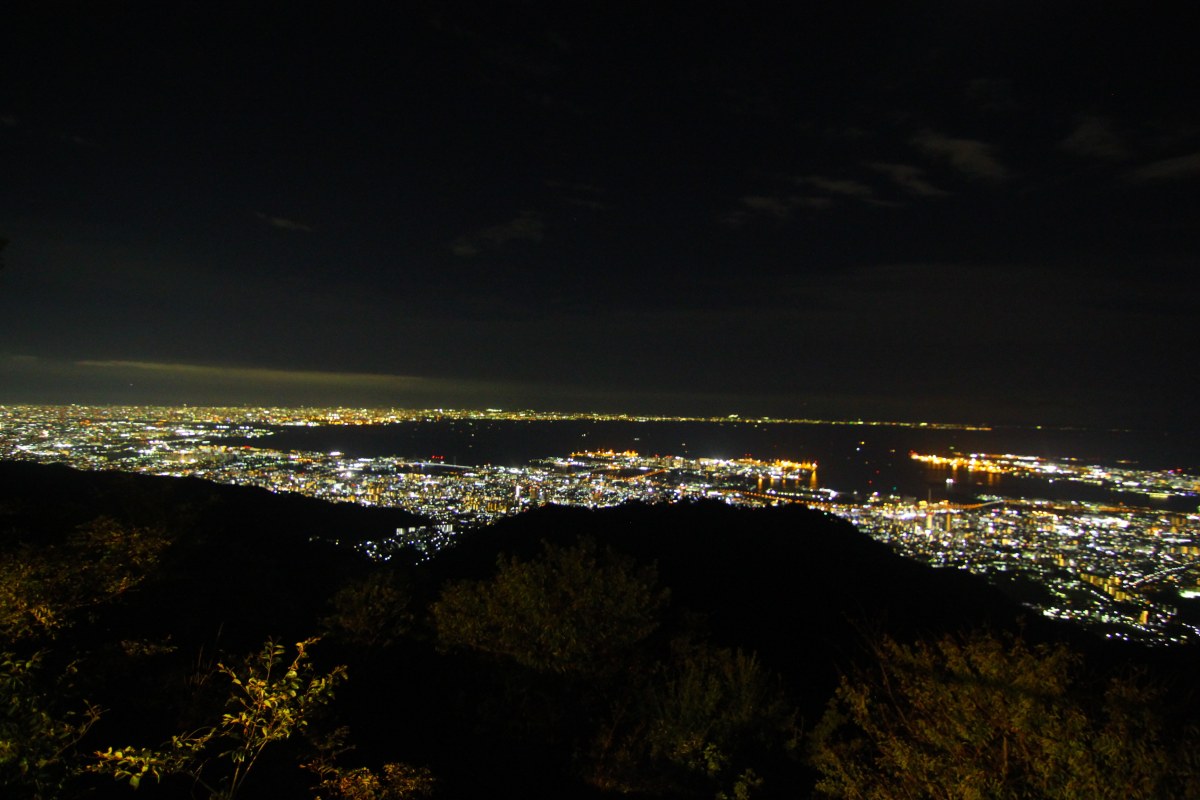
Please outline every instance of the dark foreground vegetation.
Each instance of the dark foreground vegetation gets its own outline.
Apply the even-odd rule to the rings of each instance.
[[[747,511],[716,504],[584,510],[548,508],[469,535],[431,561],[370,562],[345,545],[413,522],[404,512],[361,509],[196,482],[0,462],[0,797],[290,798],[543,797],[1179,798],[1200,796],[1195,650],[1115,646],[1033,616],[969,575],[931,570],[899,558],[840,520],[802,509]]]

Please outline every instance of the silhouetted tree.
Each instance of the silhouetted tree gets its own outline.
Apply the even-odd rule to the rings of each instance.
[[[18,641],[35,638],[52,638],[62,628],[70,625],[77,612],[114,600],[139,584],[149,575],[170,543],[169,537],[160,530],[126,526],[108,517],[99,517],[77,529],[60,544],[19,543],[0,553],[0,640]]]
[[[813,762],[822,775],[817,787],[822,796],[879,800],[898,798],[1178,798],[1199,796],[1195,733],[1168,732],[1154,709],[1155,691],[1132,679],[1113,680],[1100,703],[1079,690],[1079,657],[1065,647],[1029,647],[1019,639],[977,634],[906,645],[885,637],[875,649],[875,664],[844,678],[814,736]]]
[[[169,774],[187,774],[214,799],[234,800],[265,749],[307,729],[314,713],[332,699],[335,686],[345,679],[346,668],[340,665],[325,673],[314,670],[308,649],[316,639],[296,643],[296,655],[288,663],[283,646],[271,640],[237,668],[218,663],[216,671],[230,681],[225,713],[216,722],[176,736],[158,747],[127,747],[95,753],[97,760],[90,771],[111,775],[136,789],[148,776],[158,780]]]
[[[77,669],[73,663],[55,677],[45,666],[45,651],[40,651],[26,659],[9,652],[0,652],[0,784],[6,797],[40,800],[63,797],[69,781],[82,770],[74,748],[100,717],[101,710],[91,703],[72,699],[72,682]]]
[[[337,591],[331,600],[332,611],[320,621],[322,626],[330,636],[350,644],[372,649],[387,647],[410,630],[414,617],[409,607],[412,594],[408,583],[401,574],[391,569],[381,568],[350,582]]]
[[[570,547],[544,543],[541,558],[523,562],[514,557],[499,559],[497,573],[491,580],[450,584],[432,608],[439,643],[445,647],[461,647],[509,659],[534,670],[560,674],[590,675],[610,673],[619,667],[631,648],[651,634],[659,624],[658,616],[669,595],[666,590],[657,588],[654,567],[638,565],[633,559],[607,549],[599,550],[593,540],[582,539]]]
[[[723,798],[747,798],[762,782],[762,761],[791,753],[799,742],[795,708],[787,701],[780,679],[764,667],[755,654],[676,640],[670,660],[660,664],[632,704],[615,706],[611,725],[602,730],[596,742],[592,782],[601,788],[629,792],[685,794]]]

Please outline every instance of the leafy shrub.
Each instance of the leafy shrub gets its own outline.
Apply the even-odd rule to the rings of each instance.
[[[0,786],[6,787],[6,797],[56,798],[62,796],[65,786],[78,771],[74,748],[100,717],[100,708],[84,701],[77,710],[61,711],[75,668],[72,664],[62,675],[48,680],[44,663],[46,651],[40,651],[29,658],[21,658],[11,653],[0,653]]]
[[[127,747],[94,753],[98,761],[88,769],[126,781],[135,789],[148,776],[160,781],[165,774],[187,774],[213,798],[232,800],[238,793],[250,772],[267,747],[306,729],[315,711],[332,700],[334,689],[345,677],[346,669],[340,666],[324,674],[315,673],[307,650],[316,640],[312,639],[297,643],[294,659],[285,664],[285,647],[269,640],[259,652],[248,657],[240,669],[218,664],[215,670],[231,682],[225,712],[218,722],[178,736],[157,747]]]
[[[740,798],[747,797],[764,782],[752,762],[784,755],[794,750],[798,739],[794,708],[788,703],[779,678],[763,667],[754,653],[677,642],[671,661],[659,665],[655,675],[642,689],[640,699],[630,707],[620,709],[610,733],[598,740],[592,782],[601,788],[624,791],[677,793],[691,787],[691,793]]]
[[[817,787],[825,796],[852,798],[938,797],[979,798],[1167,798],[1196,796],[1195,735],[1168,736],[1161,717],[1153,711],[1156,692],[1132,679],[1114,679],[1102,701],[1096,703],[1079,687],[1079,657],[1063,646],[1031,648],[1020,640],[977,634],[906,645],[885,637],[875,649],[875,664],[843,678],[814,737],[813,762],[822,775]]]
[[[62,544],[35,546],[24,544],[0,554],[0,636],[14,642],[37,637],[52,637],[70,624],[77,612],[111,601],[139,585],[151,572],[171,541],[161,530],[129,527],[107,517],[100,517],[77,529]]]
[[[600,551],[593,540],[583,539],[568,547],[544,543],[541,558],[523,562],[514,557],[499,559],[497,573],[491,580],[455,583],[447,587],[432,608],[439,643],[446,648],[461,647],[509,659],[535,670],[558,674],[599,675],[616,671],[631,648],[649,636],[658,626],[658,613],[667,601],[668,591],[656,588],[656,571],[608,549]]]
[[[323,627],[332,636],[352,644],[368,648],[385,648],[409,631],[413,620],[409,605],[411,601],[411,591],[403,579],[391,570],[378,570],[341,588],[332,599],[333,611],[322,620]]]

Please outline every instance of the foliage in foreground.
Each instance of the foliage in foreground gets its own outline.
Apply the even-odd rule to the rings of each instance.
[[[754,653],[715,647],[683,636],[658,640],[660,646],[670,641],[670,651],[657,656],[649,638],[659,627],[668,592],[655,586],[655,571],[611,550],[598,550],[593,540],[583,538],[570,545],[544,544],[541,556],[524,562],[502,557],[492,579],[450,584],[432,609],[440,644],[447,648],[461,648],[514,663],[528,671],[529,681],[548,691],[562,678],[560,697],[548,699],[556,705],[570,705],[569,719],[578,724],[573,759],[587,781],[601,790],[683,796],[747,797],[764,782],[752,765],[790,749],[796,744],[795,713],[785,698],[779,678],[762,666]]]
[[[524,560],[501,555],[492,578],[450,583],[437,561],[411,571],[363,562],[336,595],[337,571],[317,591],[309,580],[230,581],[221,536],[202,542],[80,512],[58,527],[5,528],[0,509],[0,651],[15,651],[0,659],[0,797],[65,798],[120,792],[130,783],[157,797],[299,796],[307,783],[318,800],[395,800],[428,796],[435,788],[431,771],[397,762],[412,756],[437,771],[437,789],[453,797],[524,792],[530,796],[704,798],[809,796],[813,776],[795,761],[796,702],[816,710],[832,690],[828,644],[804,655],[808,670],[780,661],[761,660],[750,647],[777,654],[809,628],[751,592],[768,580],[782,599],[795,587],[790,575],[764,578],[764,559],[726,561],[722,547],[678,556],[651,541],[630,549],[680,564],[673,608],[653,566],[590,541],[545,545],[541,555]],[[905,646],[886,640],[875,648],[878,664],[848,676],[831,705],[813,751],[824,795],[847,797],[1198,797],[1196,735],[1177,723],[1142,681],[1084,679],[1077,655],[980,634]],[[305,643],[295,652],[274,644],[229,668],[182,656],[200,643],[196,632],[236,626],[236,652],[246,652],[270,630],[325,631],[320,656],[355,665],[361,691],[342,694],[343,667],[325,673],[309,664]],[[312,735],[329,721],[322,708],[336,689],[339,711],[370,732],[344,747]],[[299,538],[287,553],[252,554],[244,576],[278,561],[281,572],[310,557]],[[713,592],[688,584],[692,562],[701,576],[723,567],[738,591]],[[145,622],[167,615],[181,623],[168,639],[146,638]],[[421,627],[427,592],[435,592],[436,649]],[[156,747],[87,752],[114,742],[157,743],[170,733],[180,734]],[[729,610],[725,626],[712,633],[700,611]],[[197,590],[200,598],[183,611],[161,600]],[[638,535],[670,518],[636,516]],[[609,517],[597,515],[594,530],[602,536]],[[691,587],[695,608],[679,607]],[[761,633],[778,622],[777,639]],[[177,542],[180,558],[163,557]]]
[[[46,651],[40,651],[29,658],[21,658],[11,653],[0,653],[0,785],[9,791],[36,799],[60,797],[75,772],[75,747],[100,717],[100,708],[85,702],[77,710],[63,711],[59,709],[75,669],[74,665],[69,666],[64,674],[53,680],[48,680],[44,663]]]
[[[812,759],[822,776],[816,788],[825,796],[871,800],[902,798],[1179,798],[1200,796],[1196,731],[1168,731],[1155,707],[1156,691],[1134,679],[1113,679],[1100,702],[1080,689],[1080,659],[1065,647],[1029,647],[1020,640],[981,633],[907,645],[886,637],[875,647],[875,664],[843,679],[815,735]]]
[[[391,646],[410,630],[414,617],[409,607],[412,599],[411,589],[396,571],[382,567],[362,578],[352,581],[337,591],[331,599],[332,610],[321,622],[330,637],[370,650],[377,650]]]
[[[667,591],[655,588],[656,571],[608,549],[600,551],[591,539],[582,539],[569,548],[545,544],[541,558],[523,562],[514,557],[499,559],[497,573],[490,581],[460,582],[448,586],[432,609],[439,642],[446,647],[462,647],[510,659],[528,668],[559,674],[609,674],[620,668],[632,647],[650,635],[658,625],[658,614],[669,596]]]
[[[178,736],[157,747],[129,747],[96,752],[97,762],[89,770],[124,780],[135,789],[148,776],[160,781],[165,774],[187,774],[213,798],[234,799],[266,748],[308,728],[314,713],[332,699],[334,689],[345,677],[345,667],[340,666],[323,675],[314,671],[307,648],[317,640],[311,639],[297,643],[295,656],[285,664],[285,647],[269,640],[259,652],[247,658],[240,669],[218,664],[217,671],[231,681],[225,713],[218,722]]]
[[[414,800],[430,796],[434,790],[435,780],[429,770],[400,763],[388,762],[378,771],[363,767],[349,769],[323,765],[315,769],[321,779],[315,790],[315,800]]]
[[[301,767],[317,776],[318,782],[312,789],[315,800],[419,800],[433,794],[436,784],[433,773],[425,768],[397,762],[385,762],[378,771],[365,766],[345,767],[338,764],[338,759],[356,748],[348,742],[350,728],[343,726],[310,738],[317,751],[315,756]]]
[[[109,602],[140,584],[151,572],[171,541],[161,530],[126,526],[108,517],[100,517],[74,530],[61,544],[22,544],[0,553],[0,638],[15,642],[36,638],[52,638],[71,624],[76,613]]]
[[[762,666],[756,654],[677,641],[669,660],[660,664],[629,706],[615,708],[612,728],[603,729],[596,741],[591,782],[598,787],[623,792],[708,795],[723,798],[745,798],[762,785],[761,760],[790,755],[799,739],[795,710],[784,694],[779,677]]]

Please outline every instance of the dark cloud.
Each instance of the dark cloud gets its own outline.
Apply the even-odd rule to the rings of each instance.
[[[1118,161],[1129,157],[1129,150],[1121,136],[1117,133],[1111,120],[1100,116],[1088,115],[1081,118],[1072,132],[1058,143],[1061,149],[1074,155],[1112,161]]]
[[[586,183],[551,180],[545,180],[544,185],[551,190],[558,201],[564,204],[587,209],[593,211],[605,211],[611,206],[602,199],[605,195],[605,191],[594,185]]]
[[[1154,161],[1133,170],[1128,174],[1132,180],[1143,182],[1181,180],[1200,176],[1200,151],[1186,155]]]
[[[724,225],[735,228],[739,227],[754,219],[767,219],[782,221],[790,219],[797,210],[822,211],[833,206],[835,201],[828,197],[805,195],[745,195],[738,199],[736,207],[720,216],[719,221]]]
[[[478,245],[466,239],[461,239],[451,244],[450,248],[452,253],[456,256],[464,258],[469,258],[477,256],[483,252],[482,248]]]
[[[867,166],[885,174],[896,184],[909,193],[921,197],[942,197],[951,193],[935,186],[926,179],[924,170],[916,166],[898,163],[871,162]]]
[[[911,142],[921,151],[931,157],[946,163],[968,177],[990,181],[1004,181],[1008,176],[1008,169],[995,157],[993,145],[979,140],[956,138],[931,130],[926,130],[912,137]]]
[[[262,212],[255,212],[255,216],[272,227],[283,230],[301,232],[312,232],[313,228],[306,224],[288,218],[266,214]]]
[[[94,148],[100,146],[98,142],[83,136],[72,134],[59,134],[59,140],[65,143],[78,147]]]
[[[455,240],[451,245],[451,251],[454,255],[462,257],[473,257],[490,250],[497,250],[512,242],[524,241],[537,243],[543,240],[546,226],[540,213],[533,211],[523,211],[515,218],[505,223],[486,227]]]
[[[994,114],[1008,113],[1017,109],[1018,105],[1015,99],[1012,80],[1004,78],[979,78],[969,81],[966,88],[966,96],[969,103],[976,108],[982,111]]]
[[[845,179],[834,179],[818,176],[805,176],[797,179],[800,184],[810,186],[831,194],[844,196],[861,200],[875,200],[875,190],[869,186],[857,181]]]
[[[12,379],[27,387],[24,393],[5,398],[10,402],[40,402],[42,392],[53,393],[74,385],[79,402],[146,402],[146,398],[158,398],[155,402],[202,404],[310,404],[325,405],[362,404],[382,406],[416,405],[425,407],[482,404],[498,396],[518,397],[523,390],[534,395],[537,388],[496,381],[365,373],[298,370],[207,364],[110,360],[69,360],[0,355],[0,377]]]
[[[767,215],[780,219],[788,218],[796,205],[791,197],[776,197],[756,195],[751,195],[740,198],[739,202],[746,209],[754,213]]]

